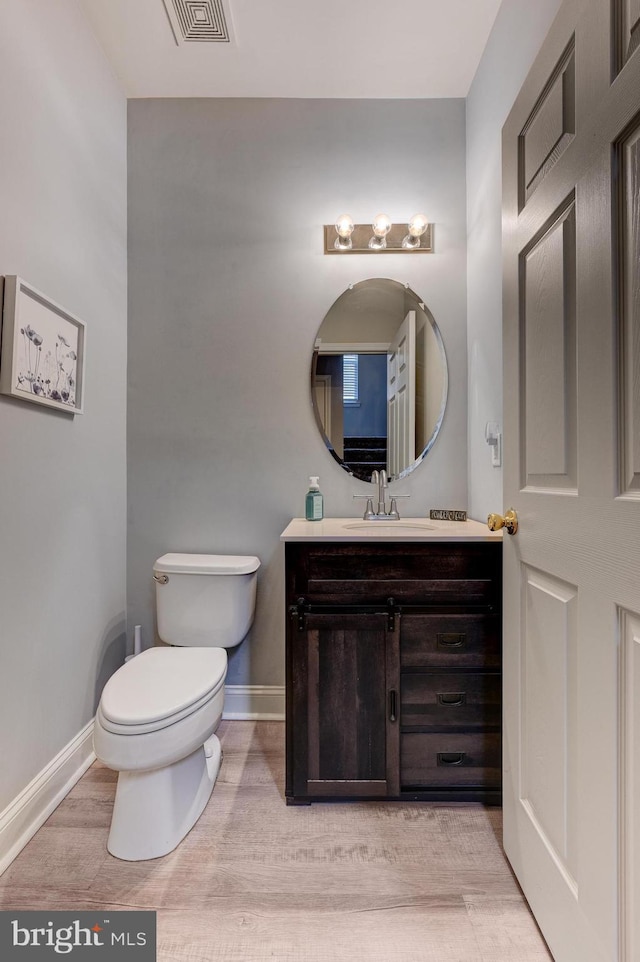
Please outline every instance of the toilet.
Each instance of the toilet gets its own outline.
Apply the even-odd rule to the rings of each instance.
[[[156,560],[154,567],[158,635],[166,645],[147,649],[123,665],[106,683],[94,721],[94,751],[99,760],[119,773],[107,849],[113,856],[130,861],[153,859],[172,851],[191,829],[203,811],[212,792],[222,759],[221,745],[215,733],[222,716],[228,649],[243,641],[254,620],[258,557],[169,553]]]

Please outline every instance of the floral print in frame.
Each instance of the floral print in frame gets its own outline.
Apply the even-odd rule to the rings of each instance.
[[[82,414],[85,335],[85,326],[83,322],[13,274],[5,278],[3,305],[2,348],[0,356],[0,392],[18,398],[74,414]]]

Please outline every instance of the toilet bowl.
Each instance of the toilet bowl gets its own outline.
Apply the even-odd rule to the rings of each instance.
[[[176,847],[197,821],[211,796],[223,755],[215,732],[222,716],[227,660],[226,648],[240,643],[251,625],[255,606],[255,583],[260,562],[257,558],[172,554],[157,560],[154,570],[157,589],[158,622],[161,639],[173,646],[150,648],[129,661],[110,678],[103,691],[94,725],[94,749],[98,759],[119,773],[108,845],[109,853],[124,860],[135,861],[161,857]],[[196,647],[175,647],[177,636],[187,642],[197,639]]]

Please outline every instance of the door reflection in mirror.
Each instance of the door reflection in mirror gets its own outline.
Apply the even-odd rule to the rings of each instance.
[[[441,428],[445,410],[448,386],[447,363],[440,330],[425,303],[408,287],[394,280],[377,278],[365,280],[352,286],[339,297],[328,312],[319,329],[313,354],[311,378],[313,408],[322,439],[337,461],[350,473],[361,480],[370,480],[373,471],[385,468],[391,479],[405,477],[420,463],[433,445]],[[345,397],[344,355],[357,355],[358,398]]]

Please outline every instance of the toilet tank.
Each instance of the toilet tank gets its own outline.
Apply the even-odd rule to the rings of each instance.
[[[163,642],[173,645],[192,647],[234,647],[244,639],[253,621],[255,608],[257,576],[260,560],[253,556],[214,555],[169,553],[162,556],[154,563],[154,579],[156,583],[156,605],[158,634]]]

